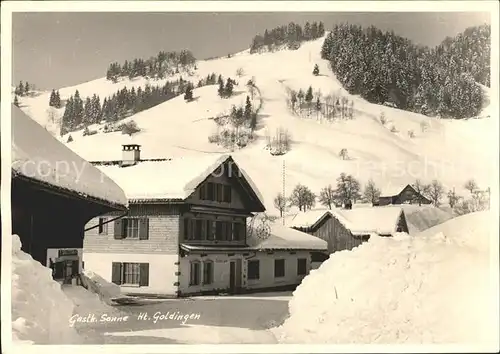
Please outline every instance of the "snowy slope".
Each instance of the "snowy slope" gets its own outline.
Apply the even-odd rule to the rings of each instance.
[[[483,350],[498,349],[498,312],[492,306],[498,301],[492,296],[494,270],[490,262],[490,238],[496,236],[489,233],[493,214],[488,212],[481,212],[459,217],[432,228],[414,237],[403,234],[393,238],[373,237],[366,243],[352,250],[335,253],[316,270],[309,275],[296,290],[289,304],[290,316],[281,327],[277,327],[274,331],[281,343],[378,344],[453,344],[482,346]]]
[[[212,72],[236,79],[240,83],[235,88],[235,95],[229,99],[219,99],[216,86],[208,86],[194,90],[195,101],[187,103],[180,96],[132,117],[142,130],[132,139],[142,145],[144,158],[153,158],[228,152],[222,147],[209,143],[208,136],[216,132],[216,125],[211,118],[229,111],[231,105],[243,103],[248,93],[245,83],[254,76],[260,93],[254,100],[254,106],[263,101],[255,142],[231,155],[254,180],[266,199],[266,208],[274,213],[273,199],[283,188],[283,162],[286,162],[285,193],[289,194],[298,182],[308,185],[316,194],[327,184],[333,184],[341,172],[353,174],[364,184],[371,177],[380,187],[390,181],[397,185],[412,183],[417,177],[427,182],[437,178],[449,188],[455,187],[459,194],[465,179],[474,178],[484,188],[489,185],[494,166],[491,162],[493,157],[488,148],[495,139],[495,131],[492,119],[443,120],[369,103],[359,97],[348,95],[328,67],[328,62],[319,58],[323,39],[305,43],[296,51],[284,51],[250,55],[247,50],[231,57],[197,62],[198,69],[192,78],[184,77],[194,82]],[[287,109],[286,98],[288,89],[306,89],[310,85],[324,96],[328,94],[343,95],[354,101],[355,119],[330,123],[312,118],[306,119],[295,116]],[[75,140],[67,145],[88,160],[116,159],[121,157],[120,145],[129,139],[118,132],[81,137],[81,132],[71,134]],[[102,98],[120,88],[146,84],[146,79],[126,80],[113,84],[103,78],[60,90],[63,100],[78,89],[82,97],[96,93]],[[264,148],[267,135],[274,135],[277,127],[284,127],[291,133],[292,150],[282,157],[272,156]],[[45,124],[48,94],[22,100],[23,109],[41,124]],[[338,156],[342,148],[347,149],[352,160],[341,160]],[[379,124],[378,117],[383,110],[388,120],[386,126]],[[320,76],[311,75],[314,64],[319,64]],[[429,123],[429,129],[424,133],[419,129],[422,121]],[[243,68],[244,77],[236,77],[237,68]],[[408,137],[408,129],[415,132],[415,138]],[[394,133],[389,130],[393,124],[399,132]]]

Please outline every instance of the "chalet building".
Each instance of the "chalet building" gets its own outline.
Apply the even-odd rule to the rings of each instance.
[[[427,198],[421,194],[416,191],[410,184],[409,184],[404,187],[394,188],[387,188],[383,190],[378,202],[373,205],[378,206],[393,205],[404,204],[431,204],[432,202]]]
[[[369,207],[362,207],[351,209],[340,209],[336,208],[331,210],[326,209],[312,210],[304,212],[300,212],[295,215],[285,218],[285,224],[289,227],[315,236],[327,242],[329,254],[334,252],[353,249],[369,239],[371,235],[375,234],[381,236],[391,236],[397,232],[404,232],[408,233],[408,227],[403,209],[399,207],[388,206],[375,208]]]
[[[125,191],[130,206],[127,217],[116,219],[120,212],[113,212],[92,220],[87,227],[94,227],[85,234],[83,255],[85,268],[91,270],[106,279],[121,286],[123,293],[133,295],[142,294],[172,296],[227,292],[234,293],[254,290],[297,286],[311,268],[311,251],[326,251],[326,242],[274,223],[265,228],[254,226],[249,222],[254,214],[265,211],[262,198],[250,178],[235,162],[230,155],[210,155],[206,157],[145,160],[140,158],[140,145],[123,145],[123,157],[121,161],[95,161],[95,165],[116,181]]]
[[[113,212],[122,213],[126,210],[127,200],[122,189],[97,169],[61,143],[38,124],[26,115],[17,106],[12,106],[12,174],[11,195],[12,233],[19,235],[22,245],[22,250],[44,265],[53,269],[54,279],[66,283],[75,283],[82,268],[82,257],[84,229],[88,221],[102,214]]]

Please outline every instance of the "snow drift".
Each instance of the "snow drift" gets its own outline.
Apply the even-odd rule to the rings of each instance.
[[[394,238],[374,237],[354,250],[335,253],[316,270],[309,275],[296,290],[289,304],[290,316],[282,326],[273,330],[282,343],[379,344],[427,344],[498,345],[498,323],[491,306],[497,301],[488,297],[491,293],[489,256],[489,227],[492,215],[488,212],[480,212],[456,218],[434,227],[414,237],[407,234],[397,234]]]
[[[12,235],[12,333],[14,342],[26,344],[52,344],[56,342],[60,344],[76,344],[82,342],[75,329],[69,326],[69,320],[73,313],[73,303],[66,296],[61,289],[61,285],[53,280],[51,270],[45,267],[21,250],[21,243],[18,235]]]

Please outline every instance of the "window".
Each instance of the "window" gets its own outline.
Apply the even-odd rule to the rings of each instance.
[[[248,279],[251,280],[259,279],[260,277],[260,261],[258,260],[249,260],[248,263]]]
[[[275,259],[274,275],[275,277],[276,278],[285,276],[285,260],[283,259]]]
[[[207,186],[204,184],[203,183],[200,187],[200,199],[203,200],[207,199]]]
[[[209,182],[200,186],[200,199],[203,200],[215,201],[219,202],[230,203],[231,201],[231,186],[219,183]]]
[[[233,226],[233,231],[232,240],[239,241],[244,239],[245,237],[245,224],[241,223],[234,223]]]
[[[222,202],[223,200],[223,185],[218,183],[216,185],[215,183],[216,193],[216,201],[218,202]]]
[[[101,217],[100,219],[99,217],[99,221],[98,232],[100,234],[108,234],[108,224],[106,223],[107,219],[108,218]]]
[[[140,264],[138,263],[124,263],[123,266],[123,284],[132,284],[139,285],[140,281]]]
[[[307,271],[307,260],[305,259],[298,259],[297,262],[297,275],[306,275]]]
[[[207,184],[207,188],[206,199],[209,200],[213,201],[214,199],[214,183],[210,182],[208,183]]]
[[[214,272],[213,263],[212,261],[205,261],[203,264],[203,284],[212,284],[214,276],[213,275]]]
[[[118,285],[127,285],[149,286],[149,263],[128,263],[112,262],[112,282]]]
[[[190,267],[190,286],[195,286],[200,284],[200,262],[196,261],[195,262],[191,262]]]
[[[207,227],[207,240],[214,240],[215,238],[215,221],[207,220],[206,219]]]
[[[223,202],[227,203],[231,203],[231,186],[227,185],[224,185],[223,194]]]
[[[125,237],[128,238],[139,238],[139,219],[129,218],[123,220],[124,229]]]

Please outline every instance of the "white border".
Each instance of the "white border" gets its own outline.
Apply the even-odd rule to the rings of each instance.
[[[10,163],[11,123],[9,118],[11,113],[11,78],[12,12],[19,12],[163,12],[283,12],[284,7],[289,12],[439,12],[491,12],[491,84],[492,112],[498,112],[498,88],[499,28],[498,23],[499,5],[497,1],[337,1],[291,1],[285,2],[277,1],[144,1],[10,1],[1,3],[1,44],[2,48],[1,65],[1,129],[2,134],[1,145],[2,156],[1,163],[2,182],[1,186],[2,224],[2,305],[2,336],[4,353],[31,352],[41,353],[58,351],[113,353],[158,353],[165,352],[188,353],[208,353],[212,352],[229,353],[244,353],[271,352],[276,353],[375,352],[470,352],[498,350],[498,348],[484,348],[460,346],[426,345],[263,345],[123,345],[101,346],[97,345],[75,346],[52,345],[42,346],[13,346],[11,328],[7,324],[11,323],[11,241],[11,234],[10,217]],[[499,310],[498,273],[499,242],[498,237],[492,237],[492,267],[497,273],[492,274],[492,282],[495,286],[492,292],[492,307],[497,314]],[[498,152],[494,164],[496,186],[492,186],[492,215],[499,215],[498,197],[499,193],[498,160]],[[499,226],[498,219],[491,225],[492,235],[498,235]],[[500,151],[498,138],[493,148],[496,152]],[[494,119],[498,133],[498,115]]]

